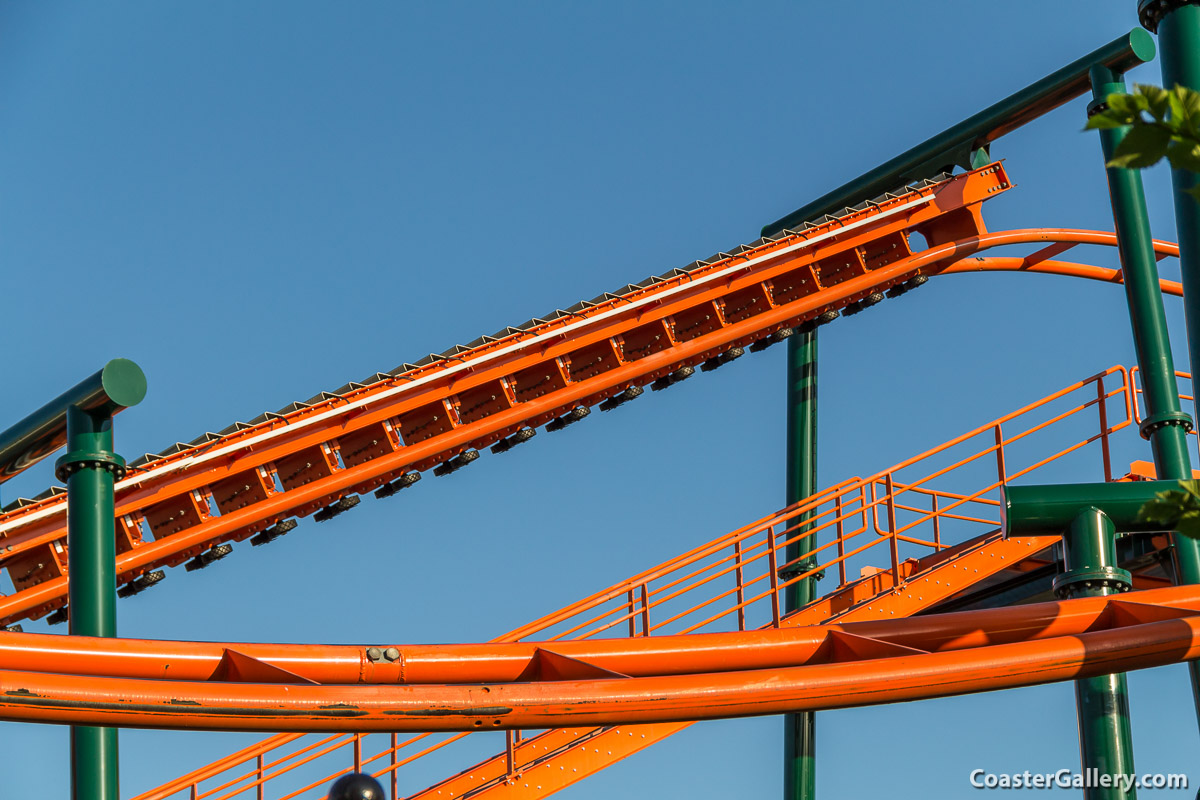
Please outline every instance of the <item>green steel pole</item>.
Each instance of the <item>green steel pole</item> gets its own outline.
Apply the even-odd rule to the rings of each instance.
[[[1163,82],[1168,89],[1178,85],[1200,91],[1200,10],[1194,0],[1140,0],[1138,8],[1141,23],[1149,30],[1159,36]],[[1200,177],[1185,170],[1172,170],[1177,236],[1179,241],[1181,278],[1184,290],[1183,302],[1190,359],[1190,368],[1195,381],[1200,380],[1200,253],[1200,204],[1186,192],[1200,181]],[[1174,535],[1174,564],[1177,582],[1181,584],[1200,584],[1200,542]],[[1189,662],[1197,717],[1200,721],[1200,664]]]
[[[1125,288],[1148,415],[1141,425],[1142,435],[1150,440],[1159,478],[1178,480],[1192,477],[1186,437],[1193,424],[1181,408],[1146,204],[1140,170],[1109,167],[1107,172]],[[1200,580],[1200,541],[1172,533],[1172,554],[1179,583],[1194,583]],[[1099,110],[1109,95],[1127,92],[1123,76],[1101,64],[1091,70],[1094,101],[1089,107],[1089,115]],[[1099,131],[1105,160],[1109,161],[1128,132],[1127,127]],[[1194,703],[1200,720],[1200,664],[1189,662]]]
[[[1135,774],[1125,674],[1114,674],[1075,681],[1081,757],[1085,776],[1120,775],[1132,778]],[[1088,507],[1080,510],[1063,536],[1065,571],[1054,582],[1055,593],[1061,598],[1105,596],[1127,590],[1131,584],[1129,573],[1116,567],[1115,529],[1112,521],[1098,508]],[[1135,800],[1136,792],[1132,784],[1113,786],[1090,786],[1084,789],[1085,800]]]
[[[1128,308],[1147,409],[1147,416],[1141,427],[1142,435],[1151,442],[1159,478],[1176,480],[1190,478],[1191,468],[1186,439],[1192,421],[1181,409],[1163,302],[1141,175],[1137,169],[1108,168],[1107,173]],[[1089,107],[1089,115],[1101,109],[1108,95],[1125,93],[1126,89],[1122,75],[1098,64],[1091,71],[1094,101]],[[1130,128],[1100,130],[1100,137],[1105,160],[1110,160]],[[1194,549],[1196,541],[1183,536]]]
[[[69,629],[72,635],[116,637],[115,601],[116,597],[114,509],[114,484],[125,462],[113,452],[112,416],[107,410],[89,411],[70,405],[66,411],[67,442],[68,452],[56,463],[56,474],[67,483],[68,519]],[[71,780],[73,800],[118,800],[118,745],[116,728],[71,727]]]
[[[787,364],[787,444],[786,501],[789,506],[816,493],[817,433],[817,331],[799,331],[788,339]],[[785,714],[784,761],[784,800],[812,800],[815,796],[815,712]],[[785,588],[785,611],[791,612],[811,602],[815,595],[815,577],[808,577]],[[814,537],[810,536],[788,545],[785,554],[787,564],[799,563],[798,572],[807,571],[812,566],[809,554],[815,547]]]
[[[125,461],[114,452],[113,415],[126,407],[138,404],[145,396],[146,378],[135,362],[119,359],[109,362],[104,369],[44,407],[8,433],[14,433],[9,457],[15,465],[26,463],[33,455],[41,457],[55,444],[64,440],[68,450],[56,463],[56,476],[67,484],[69,628],[72,635],[116,637],[116,593],[114,499],[114,484],[124,473]],[[117,729],[75,726],[70,728],[72,800],[119,800]]]
[[[1139,11],[1142,23],[1152,32],[1158,32],[1161,52],[1163,82],[1169,88],[1178,84],[1200,91],[1200,7],[1194,6],[1194,0],[1140,0]],[[1200,379],[1200,204],[1185,192],[1197,183],[1198,176],[1185,170],[1172,170],[1177,231],[1179,240],[1181,276],[1184,288],[1184,308],[1192,374]],[[1200,583],[1200,543],[1181,537],[1176,537],[1176,566],[1178,581],[1185,584]]]

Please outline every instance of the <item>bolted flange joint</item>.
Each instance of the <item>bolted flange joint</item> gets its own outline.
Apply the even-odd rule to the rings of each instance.
[[[1178,425],[1183,427],[1185,433],[1191,432],[1193,428],[1193,423],[1190,415],[1182,411],[1173,411],[1171,412],[1162,412],[1148,416],[1139,424],[1139,432],[1143,439],[1149,440],[1153,433],[1168,425]]]
[[[1190,5],[1200,5],[1200,0],[1140,0],[1138,7],[1139,20],[1143,27],[1152,33],[1156,33],[1162,19],[1169,14],[1179,8]]]
[[[818,565],[815,560],[810,559],[779,568],[778,573],[779,579],[785,582],[789,581],[803,574],[814,570]],[[824,579],[825,575],[825,570],[821,569],[808,576],[811,580],[818,581]]]
[[[1128,592],[1132,586],[1130,573],[1126,570],[1114,567],[1099,567],[1101,568],[1072,570],[1057,576],[1052,585],[1055,595],[1060,599],[1070,599],[1087,590],[1110,589],[1115,593]]]
[[[74,451],[66,454],[58,459],[55,464],[55,476],[61,481],[66,482],[71,475],[83,469],[94,469],[106,471],[112,473],[115,480],[121,480],[126,475],[126,462],[122,457],[112,452],[96,451]]]

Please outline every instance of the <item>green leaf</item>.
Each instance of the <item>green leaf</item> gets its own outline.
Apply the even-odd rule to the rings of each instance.
[[[1171,140],[1170,132],[1153,124],[1140,124],[1134,126],[1116,149],[1113,159],[1107,165],[1113,167],[1142,168],[1153,165],[1166,155],[1167,148]]]
[[[1131,123],[1130,122],[1109,112],[1100,112],[1088,118],[1085,130],[1108,129],[1122,127]]]
[[[1108,112],[1119,118],[1131,120],[1138,118],[1143,108],[1143,104],[1149,105],[1144,99],[1139,102],[1138,96],[1123,93],[1115,93],[1108,96],[1105,101],[1108,107]]]
[[[1162,122],[1166,120],[1171,107],[1170,99],[1171,93],[1159,87],[1151,85],[1136,85],[1135,90],[1135,97],[1140,109],[1148,111],[1155,120]]]
[[[1193,138],[1200,142],[1200,93],[1183,86],[1177,85],[1169,94],[1173,120],[1175,124],[1174,128],[1177,134],[1189,138]]]
[[[1161,525],[1167,529],[1173,528],[1177,520],[1185,510],[1184,493],[1176,491],[1165,491],[1156,493],[1155,498],[1147,502],[1139,511],[1139,519],[1148,522]]]
[[[1193,538],[1200,538],[1200,510],[1188,510],[1181,515],[1174,528],[1180,534]]]
[[[1200,480],[1192,479],[1178,480],[1179,485],[1190,501],[1196,503],[1196,508],[1200,510]]]
[[[1200,185],[1198,185],[1184,191],[1190,195],[1200,204]]]
[[[1180,141],[1177,137],[1171,141],[1167,151],[1167,156],[1172,168],[1200,172],[1200,144]]]

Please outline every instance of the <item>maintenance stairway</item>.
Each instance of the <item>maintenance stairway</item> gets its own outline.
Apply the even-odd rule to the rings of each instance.
[[[1055,464],[1078,468],[1083,458],[1108,481],[1114,479],[1110,450],[1114,436],[1138,421],[1137,393],[1130,370],[1118,365],[867,478],[848,479],[807,500],[716,539],[492,641],[498,642],[651,636],[878,620],[1047,597],[1058,560],[1053,552],[1058,536],[1004,539],[998,529],[999,487]],[[369,771],[391,787],[392,798],[545,797],[637,752],[694,723],[659,724],[506,732],[504,750],[477,763],[481,734],[278,734],[138,796],[136,800],[184,796],[196,799],[319,797],[332,779],[351,770]],[[1136,589],[1170,585],[1166,536],[1127,537],[1123,563],[1134,570]],[[781,614],[783,590],[801,580],[836,576],[835,588],[790,616]],[[472,765],[418,792],[413,784],[457,754]],[[583,676],[589,665],[562,658],[541,666],[564,680]],[[811,536],[811,566],[786,562],[786,547]],[[1153,477],[1144,465],[1137,465],[1123,480]]]

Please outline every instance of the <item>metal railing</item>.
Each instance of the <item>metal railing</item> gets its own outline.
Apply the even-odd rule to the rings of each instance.
[[[999,488],[1097,443],[1104,479],[1112,480],[1110,437],[1131,425],[1136,413],[1130,371],[1117,365],[869,477],[848,479],[798,504],[772,514],[493,640],[502,641],[629,637],[761,628],[782,625],[783,592],[789,585],[836,570],[837,581],[826,596],[886,571],[892,587],[901,585],[918,565],[917,560],[998,528]],[[286,800],[321,791],[337,776],[365,768],[391,787],[391,798],[399,797],[399,769],[476,734],[423,734],[400,739],[396,734],[275,735],[134,799],[157,800],[185,792],[194,800],[229,800],[236,797],[264,797],[269,783],[274,797]],[[505,756],[509,779],[517,772],[513,749],[522,743],[520,732],[508,733]],[[813,543],[804,557],[788,561],[787,547],[805,539]]]

